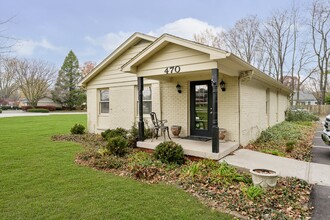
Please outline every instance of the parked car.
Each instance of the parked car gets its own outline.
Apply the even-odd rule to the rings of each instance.
[[[323,141],[324,141],[324,143],[330,146],[330,116],[329,114],[326,118],[325,122],[323,124],[324,129],[321,136]]]

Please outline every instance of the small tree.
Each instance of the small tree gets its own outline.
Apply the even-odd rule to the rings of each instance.
[[[72,110],[76,106],[80,105],[84,102],[85,98],[84,91],[80,88],[77,85],[81,78],[81,74],[79,68],[79,63],[77,58],[73,51],[71,50],[66,57],[60,71],[59,72],[57,80],[54,91],[52,93],[53,99],[61,103],[65,106]]]
[[[22,92],[28,101],[30,105],[34,108],[36,107],[39,100],[45,97],[49,88],[53,82],[55,73],[54,67],[51,66],[47,63],[42,61],[21,59],[23,60],[16,59],[12,59],[11,67],[15,73],[15,74],[19,88]]]

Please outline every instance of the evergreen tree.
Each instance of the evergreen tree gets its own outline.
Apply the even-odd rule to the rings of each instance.
[[[71,110],[80,105],[85,101],[85,94],[84,90],[78,87],[77,85],[80,80],[82,76],[79,67],[79,62],[75,54],[71,50],[66,57],[62,66],[59,72],[54,91],[52,92],[53,100],[61,103],[67,107]]]

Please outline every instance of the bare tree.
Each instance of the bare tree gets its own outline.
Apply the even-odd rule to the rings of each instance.
[[[4,58],[0,57],[0,100],[7,99],[9,98],[17,91],[18,85],[16,82],[15,72],[14,72],[12,59],[8,58]]]
[[[16,79],[20,89],[30,104],[34,109],[37,105],[38,101],[46,96],[48,89],[54,81],[55,72],[54,68],[47,63],[41,61],[33,60],[29,60],[23,59],[21,60],[17,59],[13,59],[13,68],[16,75]]]
[[[272,64],[271,65],[272,70],[269,70],[270,72],[275,71],[275,78],[283,83],[285,68],[285,64],[288,58],[289,51],[294,41],[294,31],[296,30],[294,26],[295,24],[295,14],[289,11],[285,10],[283,11],[276,11],[268,20],[265,24],[261,33],[260,36],[263,41],[264,45],[267,49],[267,52],[269,56],[269,60]]]
[[[256,15],[251,15],[239,20],[235,23],[234,27],[230,29],[222,34],[223,41],[224,41],[227,48],[232,52],[238,55],[241,59],[255,66],[258,53],[262,51],[259,50],[262,49],[261,44],[262,43],[258,35],[260,23]]]
[[[224,44],[221,37],[222,32],[217,32],[213,31],[210,29],[205,29],[205,30],[199,33],[194,34],[193,37],[196,42],[206,45],[214,47],[221,49],[225,49]]]
[[[9,36],[6,33],[5,35],[6,30],[7,32],[6,25],[12,21],[13,17],[10,18],[5,20],[0,21],[0,53],[5,53],[10,52],[12,47],[17,43],[17,39],[14,38]]]
[[[329,31],[330,33],[330,1],[323,1],[317,0],[313,2],[311,10],[311,19],[310,23],[312,35],[312,39],[313,49],[315,54],[317,58],[317,63],[320,76],[319,80],[320,104],[324,104],[325,100],[325,96],[327,89],[329,69],[330,49],[330,45],[328,45],[330,38]]]

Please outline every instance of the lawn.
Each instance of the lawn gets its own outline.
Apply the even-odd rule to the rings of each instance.
[[[158,184],[151,185],[139,182],[128,178],[115,176],[115,175],[94,170],[90,168],[76,165],[74,161],[75,155],[84,149],[78,144],[67,142],[54,142],[50,140],[51,135],[68,133],[71,127],[76,123],[86,124],[86,115],[55,115],[53,116],[0,118],[0,207],[1,219],[232,219],[226,215],[212,210],[201,204],[198,200],[182,190],[173,186]]]

